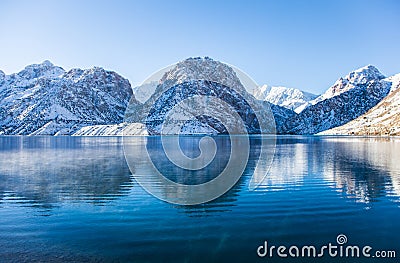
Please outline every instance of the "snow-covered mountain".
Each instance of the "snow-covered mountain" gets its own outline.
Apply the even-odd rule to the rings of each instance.
[[[310,105],[309,102],[317,98],[318,96],[314,94],[302,91],[298,89],[279,86],[272,86],[264,85],[259,87],[253,91],[253,96],[260,100],[267,101],[273,104],[295,111],[296,113],[300,113],[303,110]]]
[[[342,126],[322,132],[321,134],[336,135],[392,135],[400,135],[400,74],[398,74],[383,80],[391,85],[390,94],[386,97],[374,107],[370,109],[367,113]]]
[[[189,109],[175,107],[179,102],[186,98],[193,96],[213,96],[220,99],[233,106],[237,112],[244,121],[248,132],[253,133],[259,132],[258,124],[254,122],[255,112],[260,116],[258,121],[263,122],[268,126],[272,133],[275,125],[272,117],[260,102],[247,92],[232,68],[225,64],[214,60],[207,57],[203,58],[190,58],[180,62],[164,74],[151,97],[142,105],[135,105],[127,109],[127,121],[134,123],[145,123],[150,134],[160,134],[163,124],[168,112],[173,109],[178,111],[174,116],[184,116],[181,118],[186,118],[193,113],[193,120],[188,122],[178,119],[175,126],[182,126],[180,133],[188,134],[199,133],[226,133],[226,125],[233,127],[239,127],[234,118],[227,118],[223,120],[224,126],[211,116],[196,117],[192,111],[196,111],[197,108],[195,104]],[[223,110],[220,105],[214,104],[211,101],[208,105],[208,111],[213,115],[221,114]],[[249,104],[252,105],[249,109]]]
[[[114,72],[97,67],[90,69],[73,69],[67,72],[60,67],[54,66],[49,60],[42,63],[28,66],[21,72],[9,75],[0,72],[0,134],[36,135],[43,134],[49,135],[70,134],[84,126],[98,124],[112,124],[122,122],[126,106],[132,95],[132,91],[129,81]]]
[[[198,95],[214,96],[233,106],[245,124],[249,133],[258,133],[258,128],[254,118],[256,112],[262,122],[268,126],[268,131],[273,132],[276,122],[276,132],[280,134],[314,134],[329,130],[335,134],[397,134],[400,129],[399,124],[400,74],[386,78],[373,66],[369,65],[354,71],[339,79],[322,95],[315,99],[315,95],[289,88],[263,86],[257,89],[251,94],[247,92],[235,70],[226,64],[207,58],[189,58],[168,69],[160,79],[134,89],[140,100],[136,99],[128,81],[116,73],[97,67],[90,69],[73,69],[67,72],[47,61],[28,66],[19,73],[7,75],[0,71],[0,134],[38,135],[42,134],[51,135],[71,134],[79,136],[88,135],[118,135],[129,134],[136,135],[159,134],[166,114],[178,103],[188,97]],[[214,113],[217,115],[222,112],[220,105],[209,104],[209,117],[201,116],[177,125],[182,127],[180,133],[186,134],[209,133],[225,133],[227,128],[213,118]],[[196,106],[189,108],[178,108],[184,116],[190,113]],[[235,127],[235,120],[226,119],[225,122]],[[331,130],[347,123],[348,125]],[[290,109],[294,108],[299,114]],[[129,100],[131,105],[127,108]]]
[[[264,101],[256,100],[251,94],[246,91],[234,69],[223,63],[204,57],[206,58],[190,58],[180,62],[166,71],[158,81],[152,81],[151,85],[158,83],[155,88],[143,85],[135,89],[137,96],[141,93],[150,97],[142,104],[135,104],[127,107],[125,123],[114,125],[98,125],[82,128],[73,135],[104,136],[129,134],[130,135],[159,134],[167,113],[173,109],[184,110],[177,113],[178,119],[173,127],[181,127],[179,134],[211,134],[226,133],[225,127],[212,118],[222,110],[220,105],[208,104],[208,110],[213,116],[203,116],[195,117],[190,121],[181,122],[179,116],[187,117],[197,108],[194,104],[188,109],[175,108],[173,107],[183,99],[196,95],[214,96],[234,106],[236,111],[245,122],[248,132],[257,134],[257,128],[254,122],[254,110],[273,133],[276,119],[276,128],[280,133],[284,121],[290,116],[297,115],[293,111]],[[225,125],[237,126],[233,118],[225,120]],[[248,108],[248,103],[255,109]],[[146,124],[145,130],[142,123]],[[176,131],[169,131],[175,134]]]
[[[356,86],[364,85],[373,80],[380,80],[386,78],[377,68],[372,65],[367,65],[349,73],[349,74],[344,77],[339,78],[326,92],[310,102],[313,105],[317,104],[317,103],[322,101],[339,95],[352,89],[358,87]]]
[[[387,96],[391,88],[391,84],[384,80],[384,76],[373,66],[369,65],[352,72],[343,78],[338,79],[333,86],[322,95],[310,103],[314,105],[311,105],[293,118],[287,120],[285,127],[285,133],[294,134],[313,134],[336,127],[340,126],[360,116],[380,102],[383,98]]]

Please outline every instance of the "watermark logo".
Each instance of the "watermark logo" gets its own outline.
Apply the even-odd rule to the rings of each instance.
[[[342,234],[339,234],[336,239],[336,243],[330,243],[318,247],[313,245],[309,245],[299,246],[295,245],[289,246],[280,245],[278,246],[269,244],[267,240],[263,242],[265,243],[257,248],[257,256],[264,258],[271,258],[275,257],[286,258],[315,258],[328,257],[337,258],[335,257],[344,258],[396,258],[396,251],[392,250],[374,250],[372,246],[347,245],[348,240],[346,235]]]
[[[130,169],[135,179],[144,189],[157,198],[174,204],[191,205],[208,202],[224,194],[238,182],[247,167],[249,160],[255,163],[249,185],[250,189],[256,188],[266,176],[272,161],[275,148],[275,122],[269,105],[261,103],[248,93],[248,86],[257,86],[248,76],[238,69],[210,59],[197,58],[186,60],[154,74],[146,83],[157,83],[152,94],[144,103],[139,103],[133,98],[128,106],[125,117],[128,127],[142,122],[149,136],[143,138],[143,144],[136,144],[131,137],[131,129],[127,128],[123,135],[124,152]],[[252,149],[252,137],[257,133],[257,149]]]
[[[342,234],[339,234],[337,237],[336,242],[340,245],[346,244],[347,243],[347,239],[346,235]]]

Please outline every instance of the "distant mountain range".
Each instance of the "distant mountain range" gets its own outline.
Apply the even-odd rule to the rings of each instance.
[[[253,91],[253,96],[257,99],[270,102],[271,103],[294,111],[299,114],[305,108],[310,105],[310,101],[315,100],[318,96],[314,94],[302,91],[298,89],[279,86],[272,86],[264,85],[259,87]]]
[[[251,94],[246,91],[232,68],[220,62],[207,58],[188,58],[169,69],[159,81],[154,81],[132,89],[130,82],[114,72],[97,67],[90,69],[73,69],[67,72],[60,67],[54,65],[48,61],[28,66],[19,73],[6,75],[0,70],[0,135],[90,135],[94,136],[131,134],[144,135],[149,133],[148,129],[153,122],[152,133],[157,134],[159,119],[163,112],[168,111],[173,98],[164,99],[163,105],[152,116],[143,116],[154,103],[165,91],[166,83],[180,87],[174,94],[184,91],[188,94],[202,92],[212,89],[214,95],[225,91],[222,86],[209,85],[205,82],[198,82],[196,88],[178,85],[193,79],[212,79],[225,81],[229,86],[239,90],[245,100],[256,106],[263,118],[269,118],[262,110],[270,108],[275,119],[277,134],[365,134],[398,135],[400,131],[399,122],[400,74],[387,78],[371,65],[358,69],[339,79],[323,94],[319,96],[292,88],[263,85],[253,90]],[[204,133],[221,133],[223,129],[210,119],[202,119],[202,123],[196,120],[180,132],[187,134]],[[129,122],[123,122],[125,111],[130,100]],[[246,119],[247,110],[237,108],[239,114]],[[194,72],[186,69],[192,66],[202,70]],[[227,95],[234,100],[234,93]],[[252,131],[251,123],[247,130]],[[143,125],[147,117],[147,126]]]

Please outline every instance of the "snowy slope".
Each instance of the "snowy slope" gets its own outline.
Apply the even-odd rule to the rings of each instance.
[[[84,127],[74,133],[74,135],[93,136],[116,136],[129,134],[130,135],[146,135],[141,123],[146,123],[151,134],[158,134],[166,112],[170,111],[179,100],[186,98],[194,94],[213,94],[220,97],[229,103],[239,106],[237,110],[246,119],[252,120],[251,115],[245,108],[241,108],[244,104],[238,94],[242,94],[245,100],[256,106],[257,109],[266,121],[269,118],[269,124],[274,126],[276,121],[279,126],[287,117],[297,114],[292,111],[285,108],[256,100],[244,88],[240,80],[233,69],[225,64],[208,58],[189,58],[168,69],[159,79],[133,89],[136,97],[145,103],[130,105],[126,112],[126,123],[111,125],[93,125],[88,127]],[[179,134],[214,134],[226,132],[222,126],[211,119],[203,118],[192,118],[194,119],[183,124]],[[222,82],[232,88],[231,92],[226,87],[205,81],[202,79],[210,79],[218,83]],[[250,132],[255,132],[254,127],[248,125]],[[147,113],[154,105],[154,109],[148,117]],[[127,131],[126,126],[134,127],[131,131]],[[212,111],[218,112],[220,110],[216,106]],[[227,124],[234,120],[226,120]],[[272,109],[273,115],[268,113]],[[183,115],[182,116],[188,115],[186,111]],[[178,123],[175,125],[182,125],[182,123]],[[271,118],[275,116],[275,121]],[[174,86],[174,89],[168,90]],[[193,82],[193,79],[198,80]]]
[[[338,79],[325,93],[310,102],[313,106],[314,105],[324,100],[332,98],[350,90],[357,87],[357,86],[364,85],[373,80],[380,80],[386,78],[377,68],[372,65],[368,65],[351,72],[347,75]]]
[[[250,94],[246,91],[233,69],[227,65],[218,61],[205,57],[206,58],[189,58],[178,63],[163,75],[154,93],[143,105],[135,105],[127,109],[127,121],[134,123],[146,123],[148,129],[150,134],[160,134],[161,130],[166,114],[173,109],[181,112],[176,113],[177,119],[189,116],[191,110],[196,110],[195,105],[189,110],[181,108],[174,108],[176,104],[186,98],[197,95],[202,96],[213,96],[223,100],[230,105],[234,105],[238,114],[245,120],[247,130],[251,133],[258,133],[256,125],[253,121],[254,113],[246,107],[247,102],[256,108],[252,109],[257,112],[261,117],[260,119],[269,125],[269,129],[274,130],[275,123],[271,114],[265,110],[264,106]],[[180,132],[184,134],[210,133],[211,134],[226,132],[225,128],[213,118],[204,118],[200,119],[193,114],[193,119],[198,121],[185,123],[189,126],[183,128]],[[209,103],[209,111],[217,113],[222,111],[218,104]],[[225,119],[225,124],[229,124],[235,126],[236,120],[232,119]],[[182,125],[178,119],[176,125]]]
[[[322,95],[315,100],[311,102],[313,104],[294,117],[287,120],[285,124],[285,133],[294,134],[314,134],[336,127],[340,126],[360,116],[379,103],[382,99],[388,95],[392,84],[385,80],[384,77],[374,66],[369,65],[350,73],[345,77],[340,79]]]
[[[147,130],[145,125],[141,123],[133,123],[129,124],[124,122],[119,124],[109,125],[100,125],[86,126],[82,128],[75,132],[72,136],[120,136],[127,135],[131,136],[140,135],[148,135]]]
[[[83,126],[98,124],[110,124],[122,122],[126,106],[132,95],[132,90],[128,81],[116,73],[96,67],[84,70],[78,69],[73,69],[67,72],[46,60],[41,64],[30,65],[20,72],[10,75],[0,74],[0,134],[37,135],[43,134],[50,135],[71,134]]]
[[[399,72],[398,74],[391,76],[383,80],[390,83],[391,87],[390,92],[393,92],[400,88],[400,73]]]
[[[134,91],[140,100],[136,99],[128,81],[116,73],[96,67],[91,69],[73,69],[67,72],[47,61],[28,66],[19,73],[7,75],[0,71],[0,134],[41,135],[55,135],[72,134],[78,136],[99,136],[104,135],[119,136],[123,134],[138,135],[159,134],[163,119],[170,110],[183,99],[195,95],[214,96],[232,105],[245,122],[247,130],[251,133],[257,133],[257,126],[254,122],[254,110],[268,126],[270,131],[276,130],[279,134],[314,134],[328,130],[333,133],[397,134],[399,107],[400,74],[386,78],[372,65],[358,69],[339,79],[322,95],[314,99],[315,95],[290,88],[262,86],[252,92],[259,100],[247,92],[236,72],[229,65],[207,58],[189,58],[167,69],[160,79],[135,88]],[[184,134],[225,133],[226,129],[212,118],[199,117],[185,123],[180,132]],[[218,105],[210,104],[210,113],[217,113],[221,110]],[[182,116],[191,111],[177,108]],[[225,119],[226,123],[235,126],[235,120]],[[330,129],[349,123],[341,129]],[[250,111],[246,103],[251,105],[255,108]],[[364,127],[363,131],[357,130],[357,126]],[[127,110],[129,99],[132,103]],[[294,107],[299,114],[291,110]]]
[[[400,74],[384,79],[391,84],[391,90],[390,94],[374,107],[365,114],[350,122],[342,126],[322,132],[321,134],[332,135],[344,134],[367,135],[400,135],[400,88],[399,90],[400,82]]]
[[[256,99],[267,101],[271,103],[294,111],[297,113],[299,113],[306,108],[310,104],[308,103],[318,97],[316,95],[302,91],[298,89],[278,86],[272,86],[264,85],[259,87],[253,91],[253,95]]]

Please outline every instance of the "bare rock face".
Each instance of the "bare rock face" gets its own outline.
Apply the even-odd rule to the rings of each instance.
[[[73,69],[67,72],[60,67],[55,66],[47,60],[41,64],[30,65],[20,72],[10,75],[0,74],[0,134],[31,135],[49,135],[70,134],[87,125],[108,124],[114,124],[122,122],[126,106],[133,95],[129,81],[114,72],[97,67],[85,70]]]

